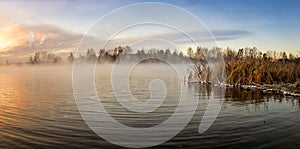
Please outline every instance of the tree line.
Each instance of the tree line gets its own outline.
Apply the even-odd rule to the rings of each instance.
[[[71,64],[76,60],[77,62],[96,63],[117,63],[136,62],[142,60],[143,63],[162,63],[164,60],[173,63],[193,63],[191,72],[187,79],[192,80],[196,80],[209,83],[214,81],[211,76],[215,75],[218,81],[218,76],[222,76],[224,71],[227,74],[226,83],[231,84],[236,86],[241,85],[275,84],[288,83],[292,83],[300,81],[300,58],[294,54],[284,52],[268,51],[264,53],[260,51],[255,47],[251,48],[243,48],[235,50],[229,48],[223,49],[216,47],[210,49],[202,47],[196,47],[194,50],[190,47],[186,49],[186,55],[182,51],[166,49],[165,50],[159,49],[140,50],[134,51],[128,46],[123,47],[119,46],[111,50],[100,49],[97,53],[93,48],[87,49],[85,55],[82,54],[76,57],[71,52],[67,59]],[[31,64],[42,63],[57,63],[62,61],[61,57],[54,55],[56,54],[45,52],[37,52],[29,59]],[[208,65],[208,61],[215,62],[215,69],[219,69],[220,74],[216,74],[212,74],[210,66]],[[225,71],[223,66],[225,62]]]
[[[58,56],[53,53],[45,51],[37,51],[39,52],[35,52],[34,55],[35,56],[30,56],[29,59],[29,63],[32,64],[47,63],[58,63],[62,61],[62,58]]]
[[[127,63],[140,61],[144,63],[159,63],[165,61],[167,61],[173,63],[184,63],[189,61],[189,58],[185,56],[182,52],[175,49],[171,51],[170,49],[161,50],[155,49],[143,50],[137,50],[136,52],[133,50],[128,46],[123,47],[119,46],[120,47],[117,47],[112,50],[100,49],[97,55],[96,52],[93,48],[87,49],[85,55],[82,54],[75,58],[73,53],[71,53],[68,57],[68,61],[72,63],[75,60],[80,63],[80,62],[95,63],[95,62],[100,63]]]

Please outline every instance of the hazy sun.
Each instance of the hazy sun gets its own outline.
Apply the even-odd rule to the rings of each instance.
[[[0,36],[0,50],[8,47],[12,45],[14,42],[6,39],[6,37]]]
[[[26,42],[27,40],[28,42],[28,33],[25,28],[17,24],[6,21],[0,20],[0,51],[2,51],[6,50],[10,47],[17,46]]]

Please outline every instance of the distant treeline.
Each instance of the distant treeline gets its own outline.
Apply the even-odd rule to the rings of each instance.
[[[97,53],[94,49],[87,49],[85,54],[79,55],[75,57],[71,52],[67,59],[71,63],[75,62],[98,63],[124,63],[131,62],[154,63],[161,63],[165,61],[173,63],[193,63],[191,72],[188,77],[189,80],[207,82],[220,81],[218,77],[219,76],[226,72],[226,83],[234,85],[248,85],[269,84],[292,83],[299,82],[300,74],[300,58],[296,55],[290,53],[270,51],[264,53],[258,50],[255,47],[251,48],[243,48],[236,51],[229,48],[225,49],[217,48],[207,49],[209,48],[198,47],[195,49],[187,48],[185,55],[182,51],[168,49],[162,50],[155,49],[134,51],[128,46],[123,47],[119,46],[111,50],[100,49]],[[52,53],[42,52],[36,52],[34,56],[29,59],[31,64],[40,63],[57,63],[63,60]],[[215,62],[215,69],[219,69],[219,74],[212,74],[210,66],[208,65],[208,61]],[[217,76],[215,80],[211,80],[212,76],[213,75]],[[226,71],[223,69],[225,63]]]
[[[86,55],[81,55],[77,58],[77,62],[88,62],[109,63],[118,62],[116,63],[136,62],[141,60],[145,63],[159,63],[165,61],[173,63],[193,63],[191,73],[188,77],[189,80],[205,82],[221,82],[222,73],[226,73],[227,78],[226,79],[227,83],[234,85],[246,85],[269,84],[292,83],[296,82],[300,76],[300,59],[297,55],[289,54],[282,52],[269,51],[265,53],[258,50],[255,47],[251,48],[243,48],[236,51],[229,48],[223,49],[217,47],[210,49],[201,47],[197,47],[194,51],[191,47],[187,48],[185,56],[181,51],[168,49],[164,50],[153,49],[147,50],[139,50],[135,52],[129,47],[117,47],[113,50],[100,49],[97,55],[94,49],[87,49]],[[214,75],[207,61],[214,62],[215,68]],[[72,52],[68,58],[68,60],[72,63],[75,59]],[[210,80],[213,78],[217,80]],[[226,71],[222,68],[225,67]]]
[[[72,63],[75,59],[78,62],[89,62],[108,63],[112,63],[116,62],[119,63],[134,62],[141,61],[145,63],[150,62],[161,62],[163,61],[173,63],[182,63],[201,60],[201,61],[205,61],[207,59],[214,60],[222,58],[222,53],[220,48],[214,48],[210,50],[204,48],[198,47],[195,53],[191,48],[187,48],[187,55],[183,54],[183,52],[176,49],[172,50],[168,49],[158,49],[140,50],[134,51],[128,46],[124,47],[118,46],[112,50],[100,49],[97,54],[93,48],[87,50],[85,54],[80,55],[75,58],[72,52],[68,57],[68,61]]]
[[[76,59],[73,54],[72,52],[68,57],[68,61],[72,63],[75,59],[78,63],[82,62],[95,63],[95,62],[100,63],[128,63],[132,62],[153,63],[160,63],[166,61],[164,62],[177,63],[184,63],[189,61],[190,59],[181,52],[180,53],[177,49],[172,51],[168,49],[164,50],[153,49],[147,50],[138,50],[135,52],[128,46],[124,47],[119,46],[118,48],[117,46],[114,50],[110,50],[100,49],[97,55],[96,52],[93,48],[87,50],[85,55],[79,55]]]
[[[48,51],[38,51],[40,52],[35,52],[34,56],[30,56],[29,59],[29,63],[32,64],[50,63],[58,63],[62,61],[62,58],[58,56],[55,55],[55,54],[47,52]]]

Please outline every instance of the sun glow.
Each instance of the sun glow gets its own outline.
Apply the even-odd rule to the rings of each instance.
[[[14,43],[13,41],[6,40],[5,37],[1,37],[0,35],[0,50],[3,49],[7,48],[8,47]]]
[[[6,21],[0,20],[0,51],[4,51],[7,50],[11,47],[20,45],[26,43],[24,42],[28,42],[28,39],[29,35],[25,28],[17,24]]]

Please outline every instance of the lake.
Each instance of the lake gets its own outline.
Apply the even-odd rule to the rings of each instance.
[[[223,103],[215,121],[204,133],[199,133],[198,129],[214,87],[195,83],[182,83],[172,68],[162,67],[158,65],[141,65],[132,71],[129,80],[129,88],[132,96],[141,101],[145,101],[152,96],[149,92],[149,88],[154,95],[166,97],[159,108],[149,113],[141,113],[133,112],[123,107],[115,98],[114,92],[116,88],[112,89],[110,69],[110,65],[96,66],[95,77],[95,85],[98,96],[103,106],[110,115],[119,122],[130,127],[147,128],[160,124],[170,117],[178,105],[181,95],[184,94],[182,101],[186,98],[195,98],[198,104],[192,118],[180,133],[170,140],[152,148],[239,148],[243,147],[254,148],[300,148],[300,125],[299,98],[265,93],[254,90],[237,90],[230,88],[225,89]],[[66,148],[119,148],[119,146],[109,143],[91,130],[83,120],[78,109],[74,98],[72,86],[72,66],[37,66],[0,66],[0,148]],[[187,102],[183,102],[186,110],[180,111],[183,115],[195,106]],[[154,79],[159,79],[165,83],[162,88],[160,81],[150,81]],[[121,96],[126,99],[128,95],[125,91]],[[123,73],[118,73],[115,77],[122,78]],[[222,95],[214,93],[215,98]],[[149,87],[149,83],[155,85]],[[86,98],[89,98],[87,90]]]

